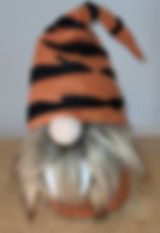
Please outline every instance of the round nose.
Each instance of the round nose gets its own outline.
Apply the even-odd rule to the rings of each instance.
[[[68,116],[58,116],[51,121],[48,128],[50,137],[58,144],[64,146],[69,146],[77,142],[80,137],[82,133],[83,129],[82,123],[76,118]]]

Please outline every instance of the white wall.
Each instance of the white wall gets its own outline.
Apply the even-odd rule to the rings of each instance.
[[[22,135],[25,131],[25,113],[28,78],[28,73],[31,63],[31,59],[36,38],[43,28],[51,22],[58,16],[72,7],[84,1],[74,0],[60,0],[56,1],[52,0],[13,0],[1,0],[0,3],[0,136],[5,135]],[[119,15],[125,20],[135,33],[146,55],[147,59],[146,63],[139,63],[123,48],[116,42],[111,39],[99,28],[97,28],[106,46],[110,49],[115,66],[119,75],[119,82],[127,99],[128,107],[128,114],[135,131],[139,133],[160,133],[160,110],[159,106],[160,98],[160,77],[159,79],[160,68],[160,0],[123,0],[119,1],[115,0],[97,0],[97,2],[107,6]]]

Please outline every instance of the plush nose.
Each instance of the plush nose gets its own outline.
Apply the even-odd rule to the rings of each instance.
[[[50,123],[48,128],[50,137],[59,145],[64,146],[68,146],[72,145],[77,142],[82,134],[83,128],[82,123],[77,119],[73,117],[67,116],[60,116],[58,117],[53,119]]]

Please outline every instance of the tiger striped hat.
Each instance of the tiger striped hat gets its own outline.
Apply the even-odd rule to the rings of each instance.
[[[143,55],[138,46],[132,34],[126,27],[121,19],[115,16],[109,11],[92,3],[88,2],[63,16],[48,27],[40,37],[37,44],[31,74],[27,120],[27,124],[30,129],[41,127],[49,123],[55,116],[62,115],[70,115],[76,117],[84,122],[96,123],[123,124],[127,122],[124,109],[124,103],[120,89],[117,85],[115,72],[113,70],[109,54],[101,45],[100,41],[90,27],[92,22],[99,21],[109,33],[129,49],[133,55],[139,59],[143,59]]]

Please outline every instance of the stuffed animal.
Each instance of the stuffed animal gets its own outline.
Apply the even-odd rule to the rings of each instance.
[[[129,186],[128,174],[129,170],[143,172],[143,166],[141,161],[134,148],[126,115],[123,97],[120,89],[117,84],[117,77],[112,65],[109,53],[104,49],[99,40],[91,28],[91,24],[95,22],[99,22],[107,29],[111,36],[126,46],[135,57],[141,60],[143,59],[143,55],[137,44],[135,39],[132,34],[121,19],[115,16],[108,10],[93,3],[88,2],[64,15],[48,27],[40,37],[37,44],[31,72],[29,95],[28,96],[27,124],[29,132],[22,145],[19,152],[19,157],[17,161],[16,168],[21,188],[28,211],[32,214],[38,207],[38,203],[42,200],[46,200],[53,209],[68,216],[77,217],[81,217],[98,216],[109,212],[115,210],[122,205],[128,194],[128,184]]]

